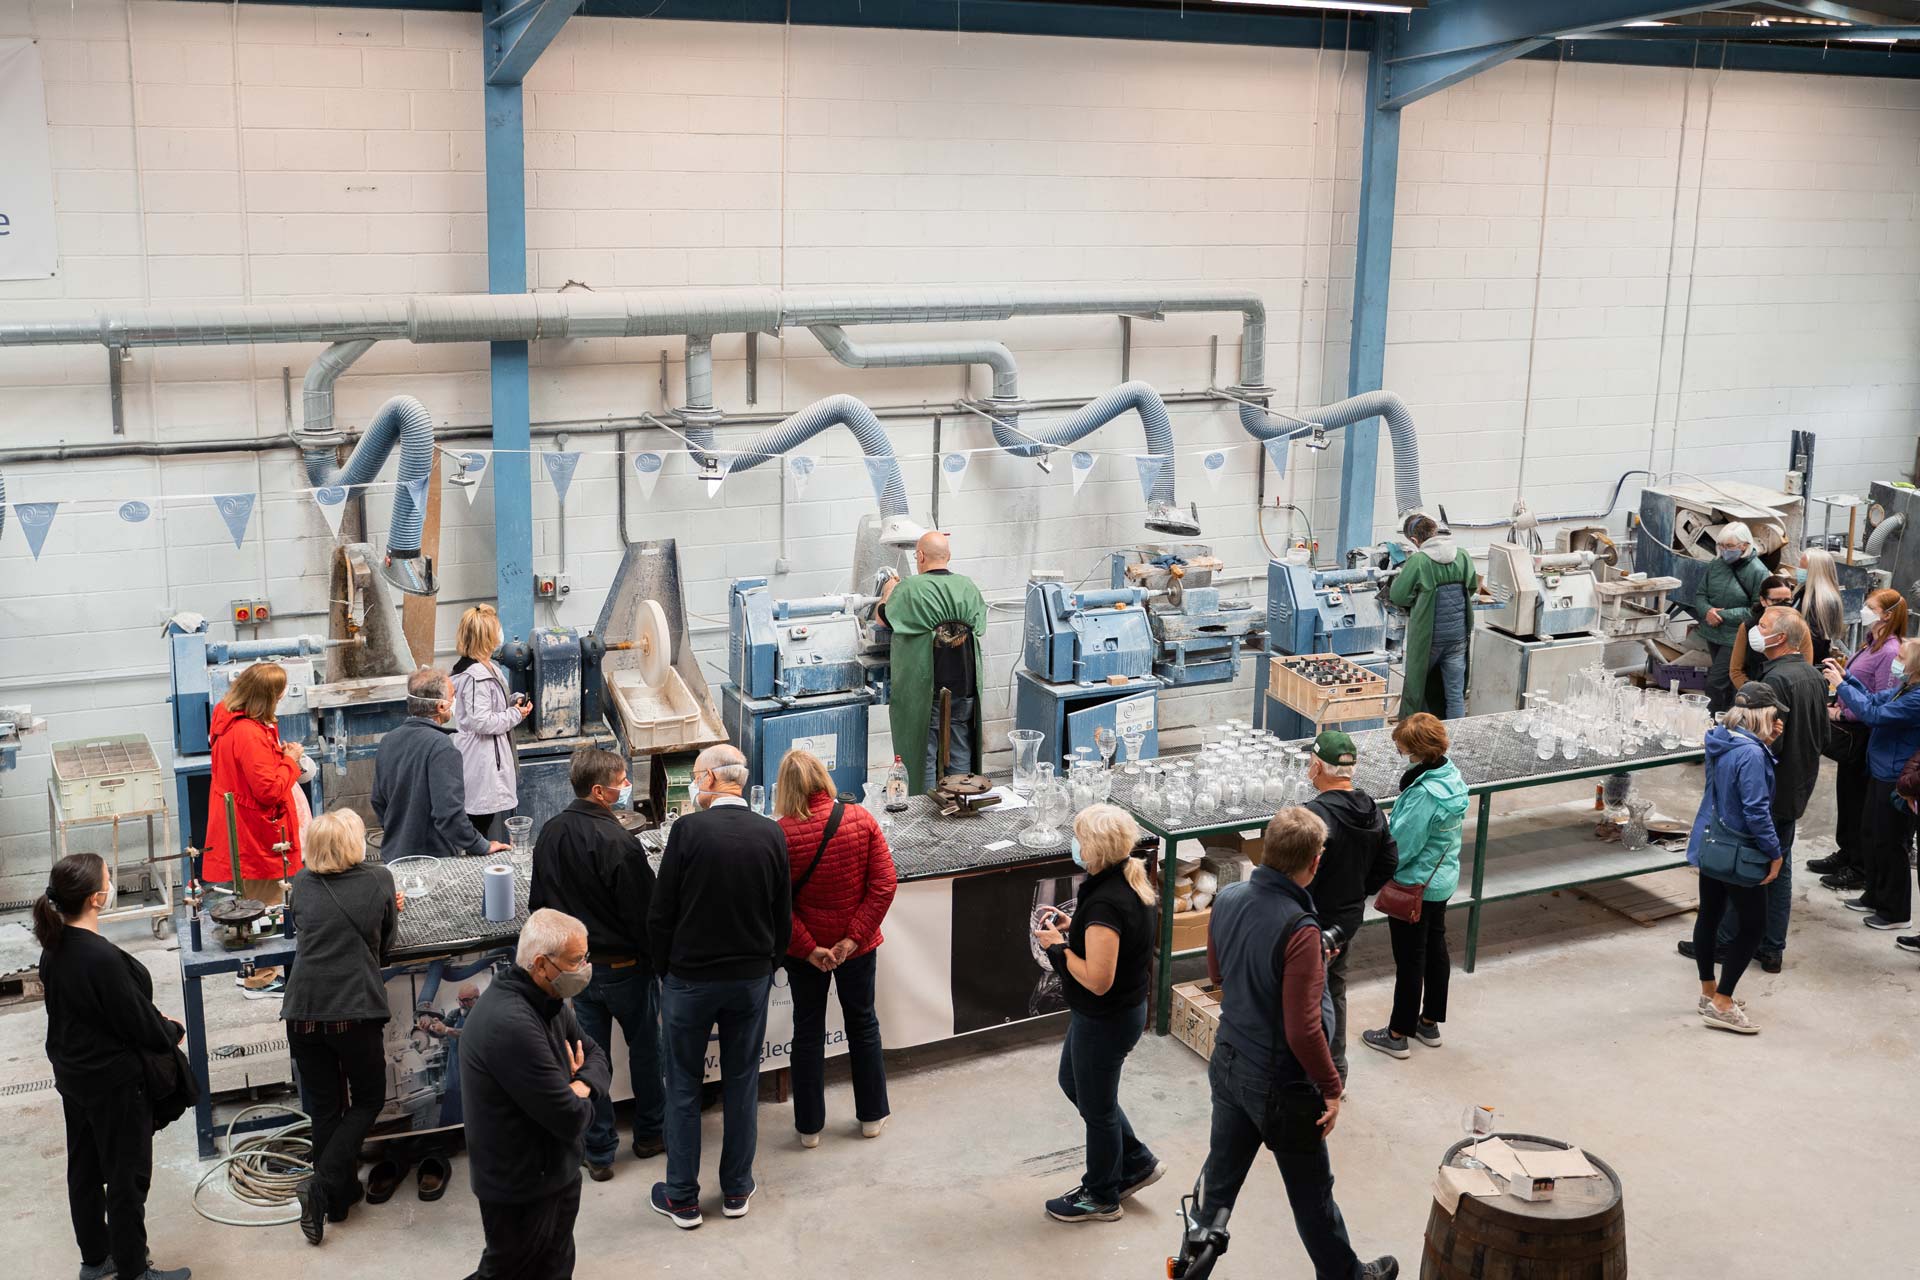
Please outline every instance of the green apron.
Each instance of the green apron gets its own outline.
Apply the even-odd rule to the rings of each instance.
[[[1459,582],[1466,597],[1468,644],[1468,680],[1471,672],[1471,636],[1474,626],[1473,598],[1477,592],[1478,579],[1470,555],[1463,549],[1456,548],[1453,559],[1443,565],[1422,552],[1413,553],[1388,589],[1390,602],[1409,611],[1403,650],[1405,672],[1399,718],[1403,719],[1424,710],[1442,716],[1445,708],[1444,689],[1439,671],[1431,666],[1430,657],[1437,588]]]
[[[885,604],[886,622],[891,631],[889,715],[895,751],[905,768],[910,794],[923,794],[936,779],[924,779],[925,743],[934,714],[933,665],[933,630],[944,622],[960,622],[972,629],[976,692],[970,729],[975,771],[980,770],[982,757],[982,713],[985,685],[981,655],[987,625],[987,606],[976,585],[968,578],[950,572],[910,575],[899,583]]]

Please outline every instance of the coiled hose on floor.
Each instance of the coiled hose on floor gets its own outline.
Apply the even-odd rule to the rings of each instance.
[[[224,1173],[228,1193],[243,1204],[269,1210],[295,1202],[295,1188],[311,1174],[311,1121],[302,1111],[276,1104],[259,1104],[242,1109],[227,1126],[226,1155],[205,1170],[190,1196],[194,1210],[205,1219],[223,1225],[247,1227],[284,1226],[300,1221],[298,1207],[290,1216],[237,1218],[210,1211],[201,1201],[201,1193],[215,1177]],[[279,1112],[294,1117],[290,1124],[235,1138],[235,1127],[249,1114]]]

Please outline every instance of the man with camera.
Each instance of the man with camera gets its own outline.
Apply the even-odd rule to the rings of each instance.
[[[1310,755],[1309,780],[1319,794],[1304,806],[1326,823],[1327,835],[1319,872],[1313,879],[1312,899],[1330,940],[1325,982],[1333,1003],[1334,1019],[1329,1039],[1333,1060],[1343,1083],[1348,1077],[1346,997],[1349,954],[1363,920],[1367,901],[1395,876],[1399,853],[1384,812],[1371,796],[1355,790],[1352,779],[1358,750],[1351,736],[1339,729],[1327,729],[1317,736]]]
[[[1333,1194],[1333,1178],[1326,1142],[1337,1121],[1343,1087],[1327,1038],[1335,1014],[1326,987],[1325,945],[1307,885],[1314,880],[1328,835],[1327,824],[1308,808],[1281,809],[1265,829],[1260,865],[1245,882],[1223,888],[1214,903],[1209,944],[1209,973],[1222,990],[1221,1015],[1209,1072],[1213,1103],[1210,1148],[1205,1168],[1202,1222],[1233,1206],[1262,1144],[1274,1152],[1298,1231],[1319,1280],[1395,1280],[1399,1263],[1389,1255],[1362,1265],[1355,1253]]]

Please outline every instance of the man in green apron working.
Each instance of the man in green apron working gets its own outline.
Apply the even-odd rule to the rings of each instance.
[[[951,555],[947,534],[931,530],[920,537],[915,547],[916,575],[890,581],[883,589],[877,619],[892,630],[890,716],[895,751],[904,766],[910,794],[923,794],[937,781],[939,736],[944,694],[950,726],[948,773],[973,772],[981,758],[981,643],[986,627],[986,604],[973,581],[949,570]],[[924,752],[913,748],[924,741]]]
[[[1464,717],[1473,622],[1472,601],[1478,590],[1478,577],[1470,556],[1458,548],[1449,531],[1426,515],[1415,515],[1405,529],[1416,549],[1389,588],[1390,603],[1408,611],[1403,653],[1405,670],[1400,719],[1425,710],[1447,720]]]

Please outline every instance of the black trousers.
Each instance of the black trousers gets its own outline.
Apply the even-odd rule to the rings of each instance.
[[[1910,920],[1913,874],[1909,866],[1909,850],[1914,836],[1914,813],[1895,795],[1894,782],[1869,779],[1861,816],[1861,836],[1866,887],[1862,896],[1881,916],[1890,921],[1903,922]]]
[[[1716,943],[1723,915],[1730,909],[1734,912],[1736,925],[1732,938],[1725,945],[1725,955],[1716,989],[1719,994],[1732,997],[1741,977],[1760,947],[1766,928],[1767,886],[1736,886],[1702,873],[1699,877],[1699,904],[1694,931],[1694,942],[1697,971],[1702,982],[1714,981]]]
[[[1833,724],[1832,731],[1836,737],[1843,735],[1860,738],[1860,752],[1855,758],[1836,761],[1835,778],[1836,822],[1835,826],[1836,856],[1842,865],[1864,872],[1865,860],[1862,844],[1861,821],[1867,786],[1870,777],[1864,757],[1864,742],[1868,727],[1856,723],[1843,721]]]
[[[1424,902],[1420,922],[1410,924],[1391,918],[1388,923],[1396,971],[1390,1030],[1401,1035],[1412,1035],[1420,1018],[1436,1023],[1445,1022],[1451,969],[1445,930],[1445,902]]]
[[[793,1038],[790,1062],[796,1131],[810,1135],[821,1132],[825,1124],[824,1069],[827,1005],[830,986],[838,990],[848,1044],[857,1119],[865,1123],[884,1119],[890,1114],[880,1025],[875,1011],[878,950],[851,958],[830,973],[823,973],[807,961],[789,958],[784,961],[793,1005]]]
[[[565,1190],[545,1199],[524,1203],[479,1202],[486,1245],[480,1263],[467,1280],[571,1280],[575,1262],[574,1228],[582,1187],[577,1177]]]
[[[328,1207],[343,1208],[357,1199],[357,1166],[360,1147],[377,1119],[385,1098],[384,1022],[355,1021],[346,1032],[305,1034],[289,1030],[289,1050],[299,1075],[303,1105],[312,1122],[312,1164]]]
[[[120,1276],[140,1277],[148,1267],[144,1208],[151,1182],[153,1121],[151,1107],[144,1086],[136,1082],[105,1096],[81,1101],[62,1095],[68,1153],[67,1183],[70,1212],[83,1264],[93,1267],[111,1257]]]
[[[497,813],[479,814],[469,813],[467,817],[478,833],[490,841],[500,839],[494,828],[496,821],[512,815],[512,810]]]
[[[1717,714],[1731,708],[1736,691],[1731,679],[1730,666],[1733,644],[1718,645],[1708,642],[1710,659],[1706,689],[1709,700],[1709,710]]]

